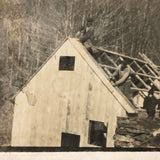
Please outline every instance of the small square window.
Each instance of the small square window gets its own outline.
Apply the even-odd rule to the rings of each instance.
[[[59,62],[59,70],[72,71],[74,70],[75,61],[75,57],[73,56],[61,56]]]
[[[106,142],[107,130],[107,126],[104,125],[104,122],[92,121],[90,119],[89,124],[89,144],[95,145],[103,147],[106,147]]]
[[[75,147],[73,148],[78,147],[79,147],[80,141],[80,135],[71,134],[69,133],[65,133],[63,132],[61,136],[61,147],[66,148],[70,148]]]

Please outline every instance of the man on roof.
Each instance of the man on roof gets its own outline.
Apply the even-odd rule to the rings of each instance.
[[[88,18],[87,21],[86,27],[82,27],[78,33],[77,32],[76,37],[78,37],[82,43],[83,43],[86,48],[86,49],[90,51],[92,46],[93,46],[92,43],[92,41],[94,37],[94,31],[93,24],[93,20],[92,18]]]
[[[125,60],[121,61],[121,63],[117,68],[110,79],[113,83],[114,81],[113,85],[114,87],[116,86],[120,87],[119,88],[126,97],[132,102],[132,92],[130,88],[131,86],[131,71],[129,67],[128,66],[128,62],[125,58]]]

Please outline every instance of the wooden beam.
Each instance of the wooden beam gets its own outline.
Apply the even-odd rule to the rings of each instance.
[[[136,74],[136,73],[132,68],[132,67],[128,65],[128,66],[135,75],[138,80],[148,89],[150,89],[148,85],[140,78],[138,74]]]
[[[138,80],[148,89],[150,89],[150,87],[143,81],[139,75],[141,73],[136,74],[138,73],[136,73],[135,72],[130,66],[129,67],[134,74],[135,73],[135,75]]]
[[[135,90],[145,92],[147,92],[150,91],[144,88],[131,87],[132,90]],[[160,91],[154,91],[154,93],[160,94]]]
[[[116,64],[120,58],[119,56],[115,61]]]
[[[104,52],[99,56],[100,58],[105,55],[105,52]]]
[[[138,68],[139,66],[140,71],[141,69],[143,73],[147,75],[147,74],[139,64],[135,61],[134,62],[137,66]],[[154,83],[154,81],[150,78],[152,77],[148,77],[151,82]]]
[[[132,66],[130,65],[134,64],[134,61],[131,61],[133,62],[128,65]]]
[[[160,80],[160,77],[156,77],[149,75],[141,73],[139,73],[135,72],[129,65],[129,68],[131,68],[133,72],[132,74],[145,77],[156,79]],[[98,64],[102,67],[106,67],[110,69],[116,70],[118,68],[110,66],[109,66],[105,64],[100,64],[100,63]]]
[[[100,64],[100,63],[98,64],[102,67],[106,67],[110,69],[114,70],[118,69],[115,67],[109,66],[105,64]]]
[[[139,88],[134,84],[131,80],[131,83],[135,88]]]
[[[106,54],[105,55],[106,57],[116,68],[118,65]]]
[[[157,74],[155,74],[155,72],[147,65],[149,64],[145,64],[145,67],[155,76],[157,76]]]
[[[159,77],[160,75],[160,74],[158,70],[153,68],[151,65],[150,66],[155,72]],[[148,63],[148,65],[149,65],[149,64]]]
[[[144,72],[142,70],[144,66],[144,64],[142,67],[137,70],[137,74],[138,73],[141,71]],[[146,72],[146,74],[147,74],[147,73]]]
[[[139,69],[140,70],[145,74],[147,74],[139,64],[135,61],[133,61]],[[138,71],[137,70],[137,72],[138,72]]]
[[[150,75],[149,73],[152,72],[146,67],[146,64],[144,64],[141,66],[139,65],[141,68],[137,71],[138,73],[141,69],[142,67],[143,72],[145,72],[145,74]],[[144,67],[148,70],[150,71],[148,72],[147,72],[143,69]],[[151,75],[156,76],[158,75],[156,75],[151,73]]]
[[[154,68],[157,68],[157,64],[156,66],[144,53],[140,53],[139,51],[139,55],[147,62]]]
[[[158,70],[157,69],[157,65],[154,64],[145,54],[139,53],[139,54],[151,67],[155,72],[156,74],[160,76],[160,74]]]
[[[146,64],[147,62],[139,59],[127,56],[116,52],[111,51],[98,47],[93,47],[99,50],[103,51],[109,54],[120,56],[124,58],[126,58],[132,60],[138,61],[142,63]]]
[[[140,91],[145,92],[147,92],[150,91],[144,88],[131,87],[132,90]]]
[[[107,72],[108,76],[111,76],[112,74],[108,69],[107,67],[103,67],[105,72]]]
[[[97,47],[93,47],[99,50],[103,51],[107,54],[113,54],[119,56],[121,57],[119,58],[123,58],[121,59],[125,58],[136,61],[140,62],[144,64],[146,64],[146,68],[147,67],[151,73],[155,75],[154,73],[155,72],[157,75],[160,75],[159,71],[156,70],[150,63],[151,62],[149,62],[144,58],[143,57],[141,53],[139,53],[140,55],[144,60],[145,61],[136,58],[130,57],[122,54],[116,53],[118,52],[113,52],[108,50]],[[150,69],[149,68],[147,65],[148,65],[150,65],[154,71],[153,73],[153,71]]]
[[[124,60],[120,55],[120,60],[123,61]]]
[[[115,67],[107,66],[109,65],[99,64],[100,66],[104,68],[104,69],[108,74],[110,77],[112,74],[108,69],[108,68],[111,69],[116,70],[116,68]],[[131,83],[133,87],[131,88],[135,87],[133,88],[138,88],[131,80]],[[141,92],[140,90],[140,94],[144,99],[145,95],[142,91]]]
[[[134,74],[137,75],[150,78],[156,79],[160,80],[160,77],[156,77],[149,75],[144,74],[135,72]]]

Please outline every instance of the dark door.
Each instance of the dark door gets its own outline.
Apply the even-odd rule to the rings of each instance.
[[[79,147],[80,141],[80,135],[78,135],[67,133],[62,133],[61,138],[61,147],[66,148],[75,148]]]
[[[89,144],[95,145],[103,147],[106,147],[106,142],[107,130],[107,126],[104,125],[104,122],[92,121],[90,119],[89,123],[90,121],[89,126]]]

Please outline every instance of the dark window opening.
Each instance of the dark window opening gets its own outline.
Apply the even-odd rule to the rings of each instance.
[[[74,69],[75,61],[75,57],[73,56],[61,56],[59,62],[59,70],[73,71]]]
[[[79,147],[80,141],[80,135],[71,134],[67,133],[62,133],[61,138],[61,147],[66,148],[75,148]]]
[[[104,122],[92,121],[90,121],[89,124],[89,144],[95,145],[103,147],[106,147],[106,142],[107,130],[107,126],[104,125]]]

